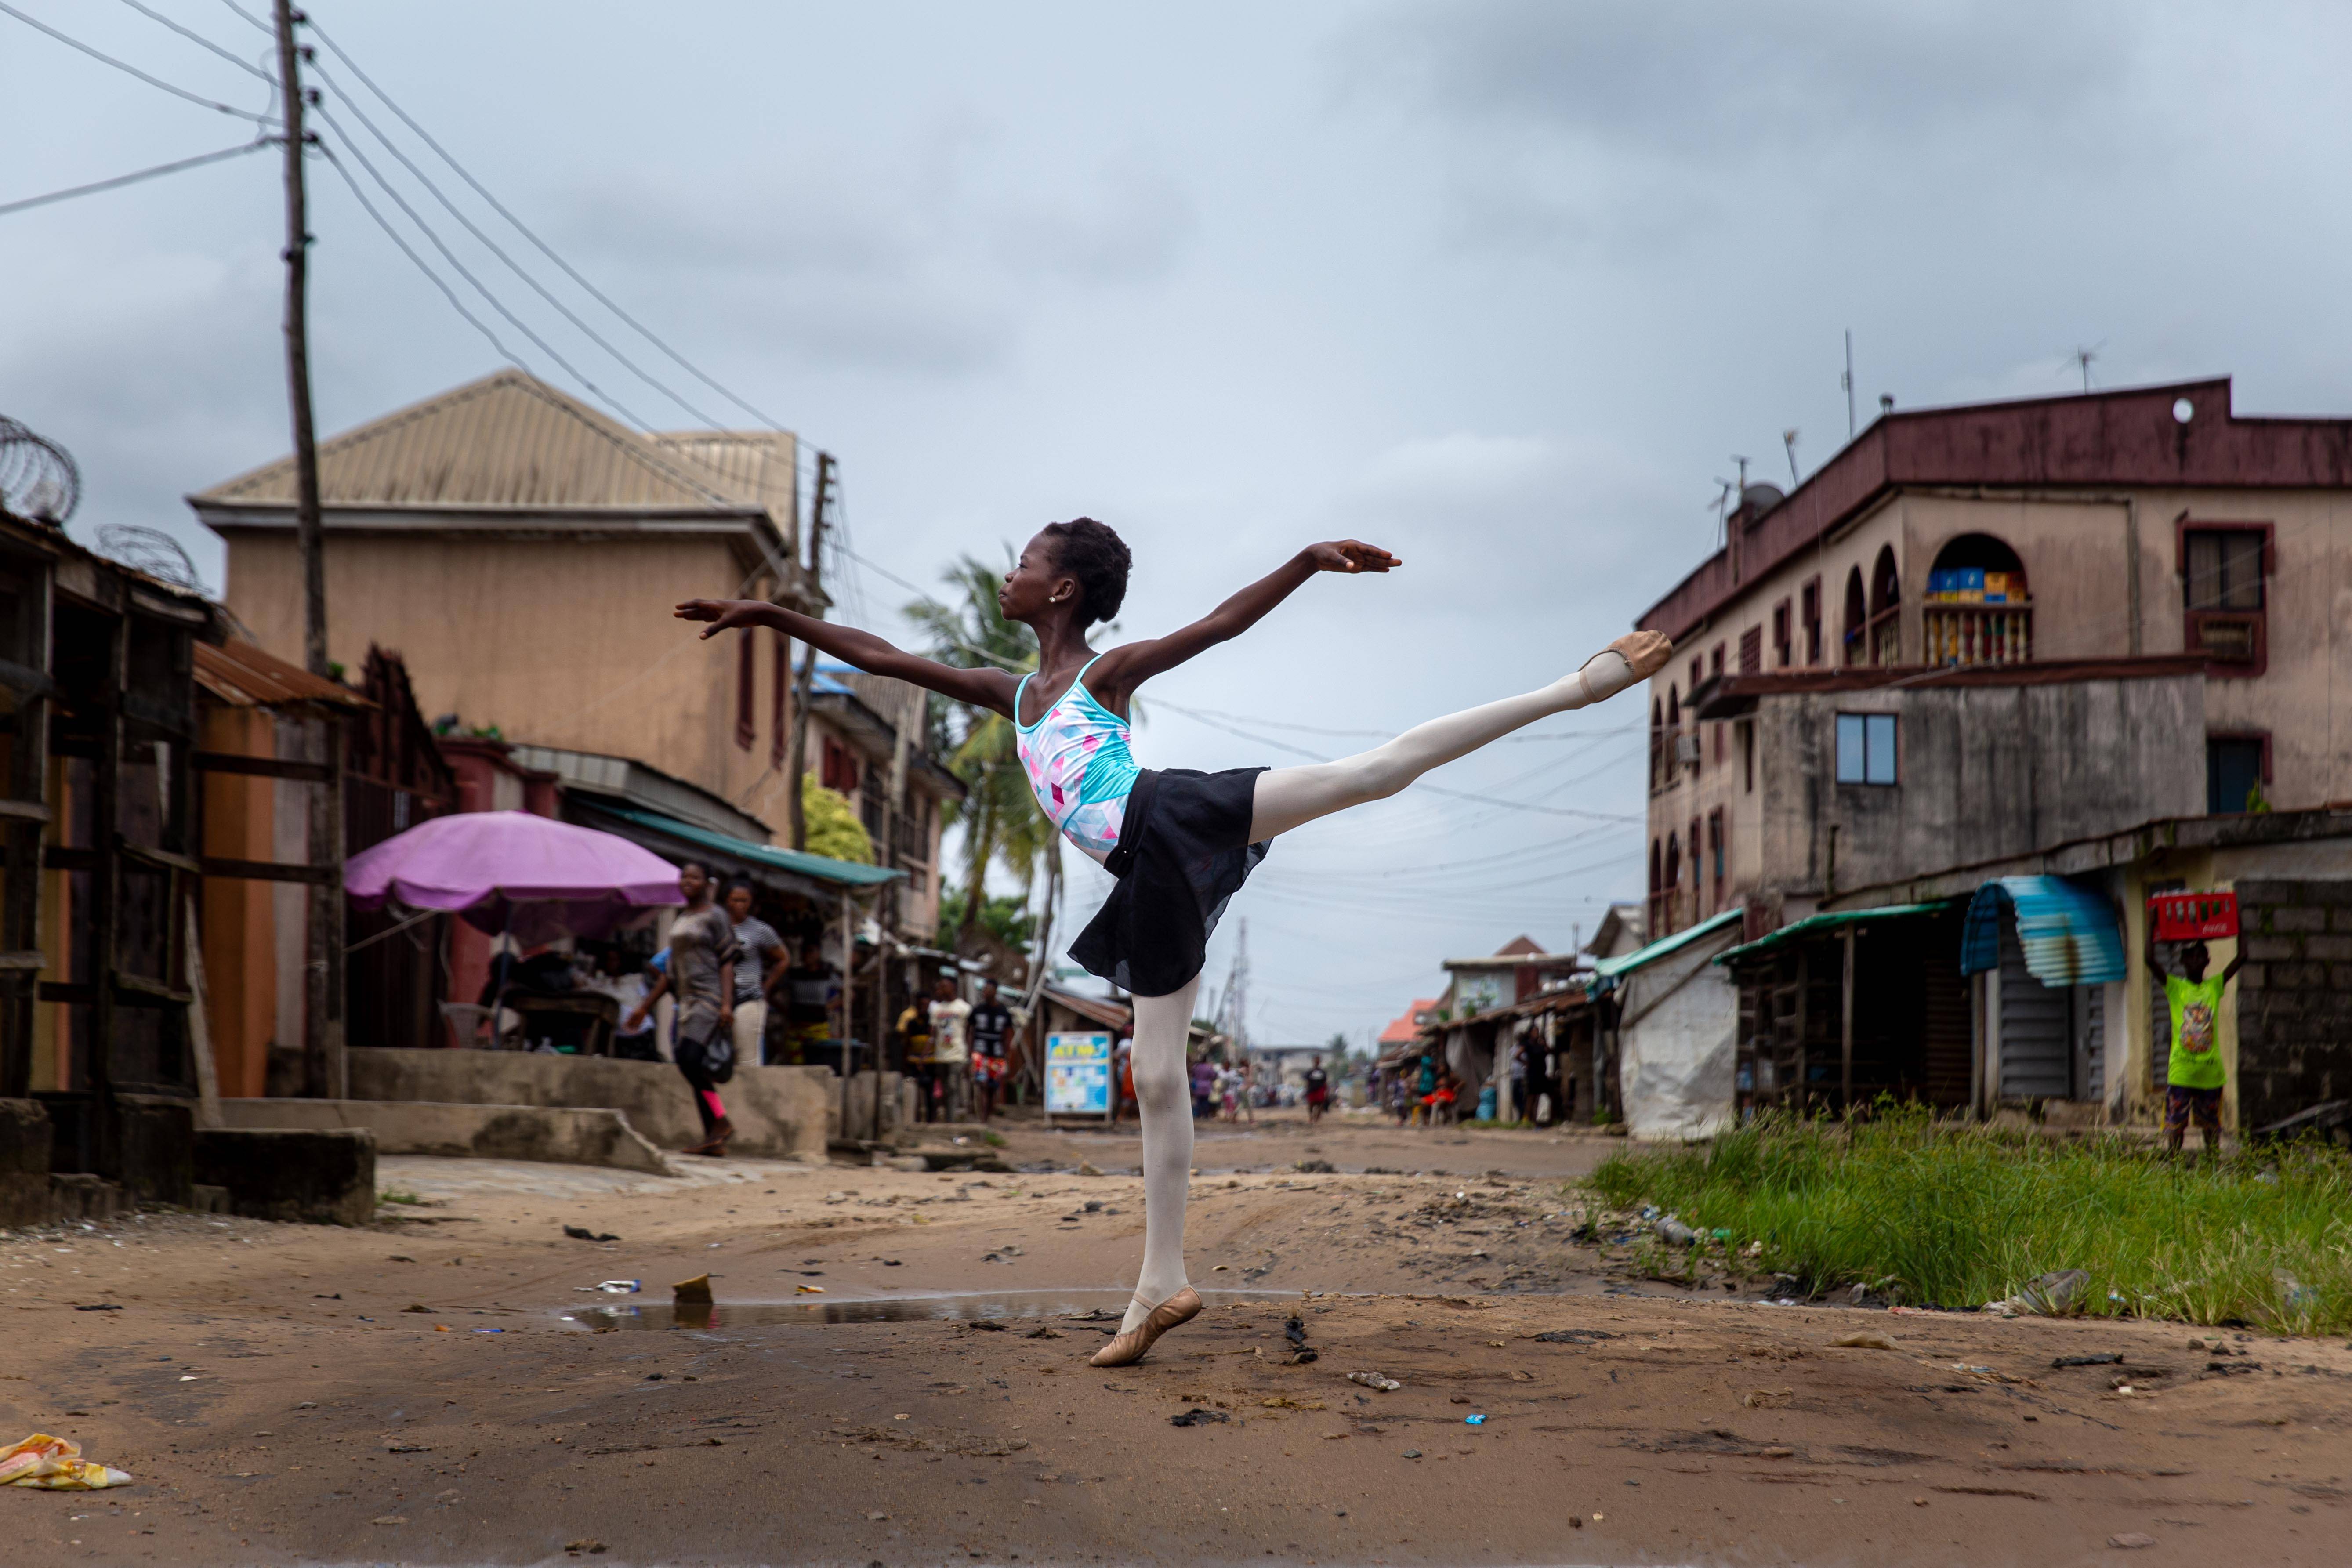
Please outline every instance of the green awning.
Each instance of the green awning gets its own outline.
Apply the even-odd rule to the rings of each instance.
[[[1738,958],[1763,952],[1804,936],[1816,935],[1844,926],[1888,919],[1905,918],[1942,912],[1953,907],[1957,900],[1938,901],[1818,913],[1780,928],[1753,942],[1728,949],[1715,959],[1716,963],[1727,963]]]
[[[582,802],[595,812],[682,842],[697,845],[745,861],[840,887],[864,889],[907,876],[905,871],[851,862],[774,846],[756,844],[668,816],[597,798]]]
[[[1612,988],[1620,976],[1662,959],[1702,937],[1745,917],[1742,909],[1734,908],[1653,942],[1631,953],[1596,962],[1593,980],[1588,984],[1588,994],[1596,994]]]

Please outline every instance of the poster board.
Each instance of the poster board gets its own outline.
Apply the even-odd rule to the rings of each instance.
[[[1050,1033],[1046,1038],[1045,1110],[1048,1118],[1058,1115],[1081,1115],[1108,1118],[1111,1108],[1112,1037],[1108,1032]]]

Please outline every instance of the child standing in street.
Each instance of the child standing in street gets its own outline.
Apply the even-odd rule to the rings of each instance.
[[[2218,1155],[2221,1132],[2221,1108],[2226,1072],[2218,1050],[2216,1026],[2225,989],[2244,963],[2242,954],[2233,959],[2218,976],[2209,978],[2210,951],[2202,940],[2180,944],[2177,951],[2178,973],[2164,964],[2152,934],[2146,953],[2150,972],[2163,974],[2170,1025],[2170,1040],[2165,1124],[2168,1148],[2177,1153],[2183,1149],[2189,1120],[2196,1120],[2206,1152]]]

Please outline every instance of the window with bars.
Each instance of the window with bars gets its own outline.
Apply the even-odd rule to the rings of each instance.
[[[1762,668],[1762,627],[1750,627],[1741,635],[1739,645],[1739,672],[1744,675],[1759,673]]]
[[[2266,574],[2272,569],[2270,528],[2265,524],[2226,527],[2183,527],[2181,542],[2187,651],[2202,654],[2223,674],[2260,674],[2266,665]]]

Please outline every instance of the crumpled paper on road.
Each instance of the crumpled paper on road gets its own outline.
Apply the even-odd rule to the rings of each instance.
[[[47,1489],[99,1489],[130,1483],[134,1479],[126,1472],[80,1458],[80,1446],[76,1442],[37,1432],[5,1450],[0,1450],[0,1484]]]

